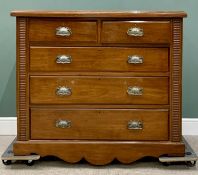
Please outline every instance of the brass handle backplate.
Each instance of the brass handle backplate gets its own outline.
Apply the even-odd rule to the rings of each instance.
[[[128,63],[131,64],[143,64],[143,57],[141,56],[135,55],[131,55],[133,56],[128,56]]]
[[[72,61],[72,59],[70,55],[59,55],[58,57],[57,55],[56,62],[58,64],[70,64]]]
[[[136,27],[131,27],[133,28],[129,28],[127,32],[128,35],[131,36],[139,37],[144,36],[144,32],[142,28]]]
[[[143,122],[139,120],[130,120],[128,123],[128,129],[131,130],[142,130],[143,128]]]
[[[56,35],[59,36],[65,36],[66,37],[71,36],[72,32],[70,28],[68,27],[60,27],[56,28]]]
[[[56,90],[56,95],[61,96],[69,96],[73,93],[72,92],[71,88],[63,86],[59,86]]]
[[[127,90],[128,95],[139,96],[143,95],[143,88],[141,87],[133,86],[129,86]]]
[[[64,120],[60,119],[56,121],[56,127],[59,128],[70,128],[71,126],[71,121],[68,120]]]

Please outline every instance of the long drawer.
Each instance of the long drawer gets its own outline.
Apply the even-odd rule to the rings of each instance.
[[[127,72],[127,71],[134,72],[140,71],[143,72],[164,72],[168,71],[169,53],[168,48],[136,48],[104,47],[31,47],[30,52],[30,71],[45,71],[52,72],[59,71],[57,72],[72,71],[72,72],[79,71],[90,71],[94,72],[100,71],[102,72],[109,71],[120,72],[118,71]]]
[[[30,19],[29,24],[29,40],[31,41],[58,42],[62,42],[66,43],[77,42],[88,42],[95,43],[97,40],[97,22],[95,21],[75,21],[62,18],[62,19],[41,19],[37,18],[39,19],[34,18],[36,19]]]
[[[31,139],[84,139],[123,140],[168,140],[168,110],[152,110],[143,109],[145,110],[135,109],[118,109],[120,110],[112,109],[97,109],[89,110],[87,109],[79,110],[44,109],[40,109],[31,109]]]
[[[171,26],[169,21],[104,21],[102,25],[102,28],[101,39],[103,43],[160,43],[170,43],[171,39]]]
[[[168,77],[104,77],[100,76],[96,77],[92,76],[30,76],[30,103],[33,104],[168,104],[168,94],[169,88],[168,83],[169,81]]]

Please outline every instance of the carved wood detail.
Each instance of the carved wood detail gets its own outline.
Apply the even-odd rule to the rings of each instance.
[[[27,59],[27,41],[27,19],[25,18],[17,18],[17,41],[18,45],[17,52],[17,86],[18,84],[17,93],[17,122],[18,132],[17,139],[23,141],[27,140],[28,138],[28,131],[27,133],[28,127],[28,107],[27,96],[28,92],[27,85]]]
[[[182,84],[181,86],[182,80],[181,82],[182,76],[181,78],[182,68],[182,19],[174,19],[173,22],[173,37],[172,56],[172,83],[171,106],[171,137],[171,141],[176,142],[182,141],[181,140],[181,114],[181,98],[182,98],[181,94],[182,88],[181,90]]]
[[[42,157],[52,155],[60,158],[70,163],[74,163],[84,159],[95,165],[104,165],[109,163],[116,159],[123,163],[129,163],[146,156],[158,157],[162,155],[179,156],[184,156],[185,152],[185,147],[181,137],[181,107],[182,37],[182,18],[187,15],[183,12],[172,13],[166,12],[143,12],[140,14],[132,12],[60,12],[34,12],[13,12],[12,15],[17,15],[17,107],[17,141],[14,141],[13,152],[16,155],[23,155],[38,154]],[[55,128],[55,123],[49,121],[47,125],[54,129],[59,134],[49,131],[49,135],[54,134],[53,138],[41,138],[39,133],[34,137],[33,132],[38,124],[38,118],[41,113],[33,115],[32,110],[47,110],[52,109],[61,111],[57,118],[68,115],[72,117],[69,113],[60,110],[70,110],[73,116],[76,114],[69,109],[82,111],[91,110],[90,115],[84,120],[87,124],[88,117],[97,116],[97,121],[89,121],[92,128],[98,120],[101,125],[108,123],[112,125],[111,131],[119,131],[114,135],[110,131],[107,139],[104,130],[100,130],[101,132],[92,133],[91,139],[87,138],[81,140],[65,137],[60,138],[59,133],[65,132],[64,128]],[[119,133],[120,120],[117,116],[119,125],[115,125],[115,117],[112,119],[114,123],[110,123],[111,117],[116,115],[106,115],[108,109],[117,110],[116,114],[122,110],[121,118],[126,118],[127,116],[122,116],[124,110],[138,109],[142,111],[142,117],[145,109],[158,111],[166,109],[165,121],[163,127],[157,130],[159,131],[164,128],[165,132],[161,132],[160,136],[156,137],[151,131],[149,137],[153,137],[152,141],[148,141],[148,137],[142,138],[138,141],[132,134],[142,137],[140,132],[144,132],[148,125],[144,125],[145,127],[143,131],[136,131],[126,130],[128,119],[126,121],[123,129],[130,137],[126,138],[126,134],[123,136]],[[122,48],[149,48],[149,49],[157,47],[159,49],[166,48],[164,58],[164,63],[165,69],[158,69],[154,71],[157,63],[154,59],[147,72],[136,65],[137,69],[136,73],[127,63],[128,52],[124,58],[115,57],[126,67],[117,66],[114,60],[116,47]],[[36,60],[36,67],[40,62],[42,57],[30,55],[30,45],[32,48],[47,47],[50,49],[39,55],[45,55],[47,62],[53,51],[49,48],[55,47],[53,59],[55,60],[60,50],[57,52],[58,47],[63,48],[70,48],[78,46],[84,55],[75,52],[83,65],[79,64],[80,68],[74,70],[71,67],[76,65],[76,60],[70,65],[70,70],[66,70],[64,65],[57,65],[53,62],[51,68],[44,71],[45,62],[39,70],[29,70],[33,63],[29,58]],[[55,35],[57,24],[63,24],[63,16],[66,21],[74,21],[72,29],[78,29],[76,21],[94,21],[94,37],[93,42],[88,42],[83,39],[85,36],[76,37],[76,41],[71,39],[77,34],[74,31],[72,37],[66,39]],[[103,34],[105,29],[102,23],[109,21],[112,23],[123,21],[125,23],[129,20],[137,20],[144,20],[145,37],[130,37],[125,33],[131,25],[125,27],[121,25],[118,26],[122,36],[118,36],[113,32],[108,36],[112,44],[102,43]],[[145,81],[149,81],[149,79],[161,79],[153,83],[147,83],[149,91],[144,90],[144,96],[139,98],[133,97],[133,104],[131,101],[127,102],[128,97],[126,93],[128,85],[133,84],[143,84],[142,77],[147,77]],[[73,93],[71,97],[64,99],[55,95],[55,91],[59,84],[65,86],[71,82]],[[44,37],[38,41],[38,35],[39,30],[32,28],[31,22],[34,22],[34,18],[40,21],[39,25],[35,24],[39,29],[45,26],[42,21],[49,22],[47,25],[51,31],[48,30],[49,40]],[[103,64],[98,71],[98,63],[94,59],[101,62],[101,53],[105,53],[103,48],[112,48],[112,50],[105,54],[108,59],[112,57],[111,61],[105,60],[111,67],[107,66],[105,73]],[[48,102],[42,102],[42,94],[47,94],[42,90],[32,91],[41,85],[49,90],[53,84],[49,94],[53,99],[46,98]],[[124,89],[123,99],[108,101],[110,98],[100,100],[100,94],[110,95],[112,99],[116,93],[116,99]],[[166,23],[165,41],[161,42],[155,38],[161,38],[161,31],[163,28],[159,22]],[[88,87],[93,83],[92,78],[96,82],[88,95],[80,89]],[[142,103],[140,106],[138,100],[144,99],[147,92],[149,92],[151,99],[146,100],[148,104]],[[40,126],[46,125],[46,119],[52,121],[46,114],[46,118],[42,119]],[[91,51],[85,52],[89,45],[93,53],[89,58],[87,56]],[[83,105],[82,95],[85,99],[92,98],[93,102],[89,100]],[[69,104],[69,99],[70,101],[77,93],[77,100]],[[43,77],[49,80],[44,84],[39,80]],[[75,125],[78,131],[85,126],[84,125]],[[105,112],[98,111],[94,113],[92,112],[97,109],[104,109]],[[85,68],[86,64],[94,69],[89,70]],[[145,25],[147,19],[150,26],[148,34],[148,25]],[[75,77],[79,77],[74,82],[70,79]],[[93,130],[87,128],[87,135]],[[151,52],[145,55],[148,59],[151,54]],[[150,91],[154,85],[157,90]],[[82,88],[78,88],[79,81],[82,85]],[[104,132],[105,138],[99,139]],[[163,92],[156,95],[151,95],[156,92]],[[149,23],[154,20],[154,27]],[[56,71],[53,64],[59,67]],[[39,35],[46,34],[44,30]],[[142,39],[148,36],[148,41]],[[49,79],[55,79],[51,84]],[[153,101],[159,95],[160,99]],[[107,81],[107,78],[114,80],[115,81]],[[157,26],[158,31],[153,34]],[[110,86],[115,87],[112,92]],[[153,123],[151,117],[148,122]],[[114,37],[121,38],[115,41]],[[88,79],[82,82],[81,78]],[[110,26],[108,31],[114,29]],[[88,34],[93,31],[86,30]],[[56,112],[52,113],[56,118]],[[158,54],[156,59],[161,58]],[[96,37],[98,37],[98,42],[96,43]],[[122,57],[123,53],[118,52]],[[98,51],[98,56],[94,54]],[[114,86],[115,82],[119,86]],[[35,102],[33,98],[38,98]],[[78,115],[82,121],[82,116]],[[35,119],[34,123],[30,119]],[[87,116],[88,112],[83,115]],[[131,119],[131,115],[127,114]],[[137,116],[142,120],[141,116]]]
[[[180,143],[160,142],[162,143],[156,142],[133,142],[127,141],[129,142],[123,141],[83,141],[62,141],[60,140],[56,142],[52,142],[47,140],[45,142],[37,140],[32,141],[24,142],[19,142],[14,144],[14,149],[15,155],[29,155],[32,153],[38,154],[42,157],[49,156],[47,155],[55,156],[67,162],[72,163],[76,163],[83,159],[91,164],[96,165],[105,165],[110,163],[115,159],[122,163],[127,164],[135,161],[146,156],[150,156],[158,158],[159,156],[167,154],[171,154],[179,156],[184,156],[180,153],[185,151],[184,144]]]

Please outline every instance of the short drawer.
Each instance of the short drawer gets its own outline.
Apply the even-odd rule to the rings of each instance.
[[[104,21],[102,25],[102,28],[101,39],[103,43],[169,43],[171,39],[171,26],[169,21],[116,21],[118,22],[110,21]]]
[[[96,42],[97,40],[97,25],[96,21],[70,21],[63,18],[63,19],[54,20],[50,19],[30,19],[29,26],[29,40],[32,41],[39,41],[48,42],[52,41],[57,42],[69,42],[67,43],[74,42]]]
[[[146,72],[164,72],[168,71],[169,52],[167,48],[136,48],[104,47],[58,47],[31,47],[30,52],[30,71],[44,71],[48,72],[59,71],[59,72],[72,71],[104,72],[111,71],[116,72],[139,72],[137,71]]]
[[[30,81],[30,102],[33,104],[168,104],[168,77],[126,77],[104,77],[100,76],[96,77],[92,76],[31,76]]]
[[[39,109],[31,109],[31,139],[93,139],[100,140],[98,139],[115,140],[168,140],[168,110],[153,110],[127,109],[118,110],[114,109],[96,109],[90,110],[86,109],[78,110],[80,109],[75,110]]]

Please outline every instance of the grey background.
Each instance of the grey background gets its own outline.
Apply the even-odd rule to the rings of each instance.
[[[198,61],[197,57],[198,53],[198,43],[197,45],[198,37],[198,0],[165,0],[163,1],[155,0],[88,0],[21,0],[0,0],[0,117],[11,117],[16,116],[15,98],[16,94],[15,85],[15,71],[16,65],[15,56],[16,58],[15,49],[15,18],[10,16],[10,11],[15,10],[87,10],[182,10],[188,12],[188,18],[184,19],[184,40],[183,63],[183,117],[187,117],[194,118],[198,117],[198,92],[197,94],[198,86]]]

